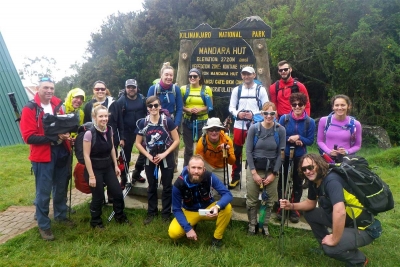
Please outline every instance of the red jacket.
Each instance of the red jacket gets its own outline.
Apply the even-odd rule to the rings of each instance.
[[[276,87],[275,83],[271,84],[270,88],[269,89],[270,101],[274,103],[276,105],[278,114],[280,116],[290,113],[292,109],[289,99],[291,94],[291,90],[290,88],[293,84],[294,79],[292,77],[286,82],[280,78],[279,83],[279,88],[278,95],[276,95]],[[310,116],[310,102],[308,92],[306,88],[303,84],[298,81],[297,84],[300,92],[304,93],[307,97],[308,101],[305,108],[306,113]]]
[[[20,128],[22,136],[25,143],[30,144],[30,153],[29,160],[36,162],[51,162],[51,141],[46,139],[42,122],[42,118],[44,114],[43,110],[40,112],[38,117],[36,120],[36,106],[27,104],[22,110],[22,116],[21,114]],[[50,102],[54,113],[54,109],[59,103],[60,105],[61,100],[53,96]],[[38,94],[36,94],[33,101],[41,108],[41,103]],[[64,145],[69,152],[70,150],[70,143],[64,141]],[[35,135],[35,143],[30,143],[29,138]],[[63,114],[61,107],[58,114]]]

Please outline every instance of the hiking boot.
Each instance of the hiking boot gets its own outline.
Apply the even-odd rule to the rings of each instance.
[[[149,224],[154,220],[155,216],[156,215],[147,215],[147,216],[143,223],[145,224],[143,225],[148,225]]]
[[[43,230],[39,228],[39,232],[43,240],[49,241],[53,241],[55,239],[53,234],[50,228],[45,230]]]
[[[141,171],[139,171],[135,169],[132,172],[132,180],[135,182],[145,183],[146,181],[147,180],[140,175]]]
[[[76,226],[76,223],[71,220],[67,218],[63,219],[59,220],[60,219],[55,219],[55,223],[56,222],[58,223],[66,226],[72,228]]]
[[[267,226],[265,227],[263,227],[262,232],[262,236],[265,238],[271,238],[269,231]]]
[[[228,186],[228,189],[232,189],[236,188],[237,184],[238,186],[240,182],[240,177],[238,178],[233,178],[231,182]]]
[[[282,220],[283,213],[283,209],[279,209],[277,213],[276,214],[276,219],[280,221]]]
[[[256,226],[253,225],[249,225],[247,234],[250,235],[256,235]]]
[[[298,223],[299,221],[299,215],[297,211],[293,210],[292,211],[291,209],[289,218],[290,222],[294,223]]]
[[[125,216],[125,218],[121,218],[119,219],[115,218],[116,222],[119,224],[133,225],[132,224]]]
[[[217,250],[221,248],[223,244],[222,243],[222,239],[217,239],[213,237],[211,244],[211,246],[213,249],[217,249]]]
[[[105,230],[105,228],[103,224],[99,224],[94,226],[93,225],[91,226],[93,230],[101,231]]]
[[[166,223],[164,224],[169,223],[170,223],[171,219],[171,216],[162,216],[162,223]]]
[[[67,212],[71,212],[69,213],[74,214],[76,213],[76,210],[73,209],[69,206],[67,206]]]

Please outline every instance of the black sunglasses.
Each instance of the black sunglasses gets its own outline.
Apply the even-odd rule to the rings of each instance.
[[[95,91],[106,91],[106,88],[94,88]]]
[[[281,68],[283,69],[279,69],[278,72],[282,73],[280,72],[286,72],[290,69],[288,68]]]
[[[159,106],[159,104],[148,104],[147,107],[151,109],[154,107],[154,108],[158,108]]]
[[[266,111],[262,111],[262,114],[266,116],[270,115],[271,116],[275,116],[276,112],[274,111],[270,112]]]
[[[308,166],[303,166],[300,168],[302,172],[306,172],[307,170],[311,171],[314,170],[315,166],[314,168],[314,165],[306,165]]]
[[[196,75],[188,75],[188,78],[191,79],[196,79],[200,76]]]
[[[301,103],[294,103],[290,105],[294,108],[298,106],[301,107],[302,107],[305,105]]]

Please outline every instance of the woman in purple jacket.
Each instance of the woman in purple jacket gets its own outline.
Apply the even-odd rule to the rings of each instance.
[[[353,117],[349,116],[352,105],[350,98],[345,95],[336,95],[331,100],[333,112],[327,116],[320,119],[318,127],[317,140],[317,144],[322,151],[334,158],[338,161],[337,157],[341,157],[345,155],[354,154],[360,150],[362,141],[362,128],[360,122]]]

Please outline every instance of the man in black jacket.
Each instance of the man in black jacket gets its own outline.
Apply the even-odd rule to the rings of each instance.
[[[122,116],[124,130],[123,135],[125,139],[123,146],[123,148],[128,166],[131,158],[132,149],[136,139],[137,129],[136,122],[140,119],[145,117],[147,113],[147,110],[145,102],[145,97],[138,92],[137,81],[134,79],[128,79],[125,83],[125,91],[123,95],[118,99],[117,103]],[[144,168],[145,158],[140,152],[132,175],[132,183],[137,181],[143,183],[147,180],[139,175]],[[126,174],[122,172],[121,178],[121,182],[123,186],[126,184]]]

